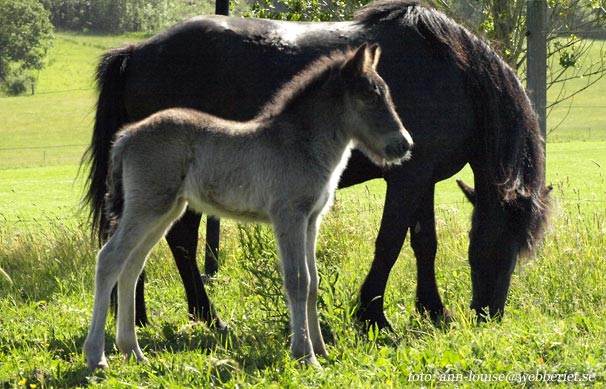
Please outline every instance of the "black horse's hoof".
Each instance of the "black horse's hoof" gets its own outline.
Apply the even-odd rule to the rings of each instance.
[[[393,328],[389,322],[386,318],[383,311],[376,312],[371,310],[361,308],[357,310],[356,314],[356,318],[363,326],[365,331],[375,327],[380,330],[386,330],[393,333]]]
[[[224,331],[229,330],[229,327],[227,323],[223,321],[217,316],[217,318],[216,316],[212,322],[211,321],[210,327],[216,330],[220,331]]]
[[[448,328],[452,323],[456,321],[454,315],[448,310],[444,308],[444,309],[438,312],[430,312],[430,318],[432,322],[436,327],[441,328]]]
[[[473,312],[475,313],[476,319],[478,323],[495,322],[500,322],[503,317],[503,310],[498,309],[493,312],[487,308],[472,308]]]
[[[423,316],[429,318],[434,325],[438,327],[443,327],[448,325],[455,321],[454,315],[447,309],[444,306],[432,307],[431,308],[421,304],[417,303],[416,306],[417,311]]]

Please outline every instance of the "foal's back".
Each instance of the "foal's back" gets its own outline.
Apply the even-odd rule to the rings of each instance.
[[[242,123],[229,121],[191,109],[171,108],[157,113],[142,121],[126,127],[119,134],[112,154],[121,158],[125,168],[124,176],[125,186],[132,188],[150,188],[145,195],[148,199],[156,193],[162,193],[167,203],[183,199],[199,210],[222,216],[238,217],[238,213],[249,214],[244,218],[263,221],[267,218],[263,215],[253,215],[248,207],[242,207],[233,215],[217,202],[216,197],[219,193],[229,192],[229,188],[241,188],[245,191],[254,191],[252,183],[257,182],[253,173],[257,170],[259,163],[266,161],[269,149],[265,147],[263,142],[259,142],[260,129],[251,123]],[[143,195],[142,191],[136,190],[137,197]]]
[[[278,135],[286,128],[276,128],[276,123],[264,121],[236,122],[222,119],[205,113],[189,109],[173,108],[157,113],[142,121],[127,127],[119,133],[114,149],[114,155],[120,155],[125,164],[125,185],[134,188],[149,188],[149,190],[134,190],[137,196],[145,195],[149,203],[185,201],[194,209],[213,215],[247,221],[269,222],[272,204],[292,198],[302,202],[312,202],[317,196],[317,179],[310,168],[307,153],[299,151],[296,139]],[[154,195],[162,192],[162,196]]]

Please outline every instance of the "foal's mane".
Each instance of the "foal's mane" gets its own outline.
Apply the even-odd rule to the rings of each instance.
[[[415,1],[405,0],[380,0],[371,3],[356,14],[357,23],[366,28],[393,34],[396,29],[402,34],[416,34],[426,43],[435,58],[450,63],[461,71],[466,81],[466,91],[474,102],[478,136],[477,150],[482,157],[482,163],[498,192],[501,204],[510,213],[510,221],[518,232],[521,251],[531,251],[542,236],[549,201],[544,182],[545,163],[542,145],[543,141],[535,114],[523,87],[514,72],[487,43],[442,13]]]
[[[271,118],[276,116],[290,107],[295,105],[315,91],[321,88],[331,75],[342,67],[352,53],[352,50],[335,50],[328,55],[320,57],[308,65],[289,81],[282,85],[267,104],[260,111],[256,118],[258,120]]]

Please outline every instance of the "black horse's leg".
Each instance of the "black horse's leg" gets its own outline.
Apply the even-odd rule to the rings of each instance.
[[[144,293],[144,287],[146,276],[144,268],[137,280],[135,296],[136,297],[135,304],[135,322],[138,327],[143,327],[149,324],[146,307]],[[118,296],[114,296],[116,291],[116,287],[112,292],[112,299]],[[116,303],[117,305],[117,298]]]
[[[400,252],[410,221],[410,212],[414,212],[416,196],[407,196],[408,192],[406,185],[400,181],[387,179],[387,191],[381,224],[378,236],[375,243],[375,256],[369,272],[362,286],[360,294],[360,307],[357,313],[357,318],[369,326],[376,325],[380,328],[392,328],[384,314],[383,308],[386,285],[390,272]]]
[[[205,266],[205,274],[209,276],[214,275],[218,271],[219,263],[219,250],[220,228],[220,219],[210,216],[207,217],[206,234]]]
[[[435,185],[431,184],[420,200],[417,209],[412,218],[412,222],[410,226],[411,236],[411,244],[416,258],[417,270],[416,307],[421,314],[428,314],[433,321],[452,316],[445,308],[438,290],[435,274],[435,261],[437,249],[437,238],[435,226],[434,195]]]
[[[188,303],[188,310],[192,319],[204,321],[210,325],[214,325],[220,328],[226,325],[219,319],[211,302],[206,292],[201,275],[196,262],[196,256],[198,237],[198,230],[201,218],[201,215],[189,210],[187,210],[180,220],[175,223],[166,236],[167,241],[173,255],[186,291]]]

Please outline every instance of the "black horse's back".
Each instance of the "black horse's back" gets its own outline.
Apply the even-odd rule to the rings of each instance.
[[[353,23],[334,23],[333,29],[310,32],[303,27],[291,31],[290,39],[284,36],[285,22],[257,19],[234,18],[219,16],[206,16],[193,18],[178,24],[140,44],[132,55],[131,66],[137,71],[130,74],[126,88],[128,114],[139,119],[166,107],[185,106],[234,120],[248,120],[255,116],[262,105],[271,98],[277,88],[312,61],[332,51],[360,43],[360,39],[352,39],[350,33],[344,34],[340,31]]]

